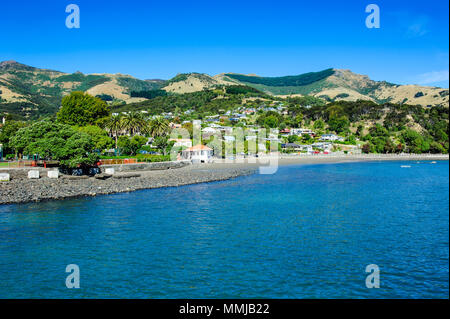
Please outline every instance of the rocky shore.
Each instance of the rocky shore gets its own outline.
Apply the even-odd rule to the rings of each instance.
[[[0,182],[0,204],[10,204],[17,203],[36,202],[46,200],[54,200],[77,197],[128,192],[144,189],[148,189],[166,187],[175,187],[185,185],[225,180],[253,173],[254,169],[239,166],[233,167],[210,167],[207,169],[200,165],[193,165],[182,168],[156,171],[122,172],[116,174],[103,180],[92,177],[83,177],[63,176],[58,179],[51,179],[44,177],[34,180],[17,177],[8,182]]]

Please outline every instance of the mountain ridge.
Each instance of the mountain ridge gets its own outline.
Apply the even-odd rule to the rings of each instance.
[[[222,86],[239,85],[249,86],[268,94],[282,97],[310,95],[328,101],[355,101],[359,99],[372,101],[380,104],[388,102],[426,106],[448,106],[449,100],[449,89],[428,86],[392,84],[386,81],[372,81],[369,76],[354,73],[350,70],[330,68],[320,71],[280,77],[264,77],[253,74],[227,73],[221,73],[213,76],[203,73],[181,73],[168,80],[152,79],[142,80],[126,74],[113,74],[101,73],[85,74],[81,72],[69,73],[48,69],[36,68],[11,60],[0,62],[0,113],[16,113],[24,117],[34,117],[41,115],[57,113],[62,97],[73,91],[80,90],[105,99],[110,103],[123,103],[128,104],[146,100],[146,98],[134,97],[133,92],[161,90],[165,91],[169,94],[181,94],[195,92]]]

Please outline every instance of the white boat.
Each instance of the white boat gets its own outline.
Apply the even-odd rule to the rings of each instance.
[[[411,168],[411,166],[409,165],[401,165],[401,168]]]

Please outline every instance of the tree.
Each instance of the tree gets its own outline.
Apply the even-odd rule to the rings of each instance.
[[[21,122],[9,120],[10,121],[6,121],[6,124],[0,128],[0,144],[3,144],[3,155],[12,154],[14,151],[12,147],[10,147],[10,140],[19,129],[24,127],[27,125],[23,122]]]
[[[129,137],[127,136],[122,136],[118,137],[117,147],[120,155],[131,155],[132,152],[131,147],[131,142]]]
[[[302,137],[302,142],[306,144],[308,144],[314,141],[314,139],[308,134],[303,134]]]
[[[188,131],[191,138],[193,137],[193,124],[190,122],[183,124],[182,127],[183,128],[187,130]]]
[[[355,135],[351,134],[353,135],[350,135],[347,139],[348,142],[353,145],[356,145],[356,139]]]
[[[328,122],[328,123],[330,130],[334,131],[338,134],[347,131],[350,125],[350,123],[347,117],[345,116],[331,116]]]
[[[93,153],[94,145],[91,138],[88,134],[77,131],[70,126],[49,121],[39,121],[25,128],[20,129],[11,139],[11,146],[19,153],[30,155],[38,154],[42,158],[56,160],[60,161],[61,166],[71,168],[94,165],[98,160],[97,154]]]
[[[278,118],[276,116],[272,115],[271,115],[267,117],[266,117],[264,121],[264,125],[267,127],[272,128],[276,128],[278,125]]]
[[[119,133],[122,129],[122,121],[120,116],[118,115],[114,115],[109,118],[110,119],[106,122],[106,126],[107,128],[110,132],[110,134],[114,135],[115,139],[115,147],[117,150],[118,146],[118,139]]]
[[[106,131],[97,126],[90,125],[88,126],[80,127],[79,126],[78,131],[88,134],[91,138],[94,144],[95,149],[99,150],[110,149],[113,145],[114,143],[111,137],[108,136]]]
[[[356,132],[356,136],[361,137],[362,137],[363,132],[364,128],[363,125],[359,124],[361,125],[358,125]]]
[[[324,129],[325,125],[324,121],[322,119],[318,119],[320,120],[315,121],[313,127],[313,128],[317,130],[321,130]]]
[[[372,139],[372,142],[375,147],[375,151],[378,153],[384,153],[385,148],[386,144],[386,139],[382,137],[376,137]]]
[[[442,154],[446,153],[446,151],[444,147],[440,144],[437,142],[434,141],[430,143],[430,152],[436,154]]]
[[[396,146],[388,136],[386,139],[386,142],[384,148],[384,153],[394,153],[396,150]]]
[[[363,153],[368,154],[370,153],[371,149],[370,143],[367,143],[363,145],[362,150]]]
[[[169,126],[167,120],[160,116],[159,116],[155,118],[150,122],[150,135],[153,137],[158,137],[165,136],[169,134]]]
[[[297,115],[296,116],[294,119],[294,123],[295,127],[300,128],[302,124],[303,120],[303,114],[301,113]]]
[[[419,154],[421,153],[428,152],[430,148],[430,144],[428,140],[425,139],[422,135],[417,132],[410,129],[408,129],[403,132],[402,131],[401,137],[403,141],[407,146],[410,152]]]
[[[141,114],[134,111],[127,113],[122,119],[122,128],[124,129],[132,136],[136,133],[144,130],[147,124],[145,120],[143,118]]]
[[[138,150],[147,142],[147,138],[143,137],[145,136],[136,135],[132,137],[130,143],[132,155],[136,155]]]
[[[118,140],[118,145],[120,152],[121,155],[136,155],[139,149],[147,142],[147,138],[144,137],[139,135],[136,135],[132,137],[131,138],[127,136],[120,136]]]
[[[299,140],[299,137],[296,135],[289,135],[288,137],[288,141],[289,143],[293,143]]]
[[[153,143],[153,145],[157,147],[163,155],[167,155],[167,154],[170,150],[170,148],[174,145],[174,141],[170,141],[169,143],[169,140],[167,136],[160,136],[156,137]]]
[[[57,115],[57,119],[60,123],[65,124],[83,126],[90,124],[93,125],[99,120],[108,116],[110,111],[107,103],[100,99],[83,92],[73,92],[62,99],[62,106]]]

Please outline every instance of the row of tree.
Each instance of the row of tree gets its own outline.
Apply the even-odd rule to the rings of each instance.
[[[94,165],[98,159],[101,151],[114,147],[124,155],[136,155],[137,151],[147,142],[149,136],[156,140],[156,144],[161,146],[162,152],[166,153],[168,142],[169,124],[167,120],[162,117],[158,117],[148,120],[140,113],[132,112],[122,115],[112,115],[108,105],[101,99],[82,92],[74,92],[63,98],[62,105],[55,119],[49,118],[42,120],[30,122],[24,122],[14,121],[8,118],[6,124],[0,129],[0,141],[4,146],[5,154],[13,153],[17,156],[28,155],[39,155],[40,158],[56,160],[60,162],[62,166],[73,168],[74,167]]]

